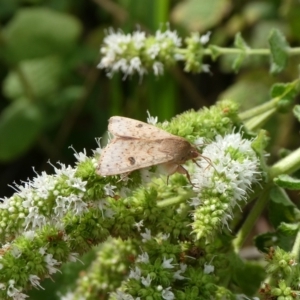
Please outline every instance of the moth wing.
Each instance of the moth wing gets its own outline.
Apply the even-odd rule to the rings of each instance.
[[[168,153],[159,150],[161,141],[149,140],[130,139],[122,138],[115,138],[111,142],[103,151],[100,158],[97,170],[97,173],[102,176],[115,175],[133,171],[142,168],[148,167],[154,165],[171,161],[174,157]]]
[[[167,132],[152,125],[136,120],[124,117],[114,116],[109,119],[108,129],[114,136],[119,137],[129,137],[139,139],[157,139],[174,138],[174,135]]]

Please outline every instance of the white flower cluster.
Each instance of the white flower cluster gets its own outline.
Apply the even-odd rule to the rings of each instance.
[[[9,280],[8,285],[3,283],[0,283],[0,289],[5,290],[7,290],[7,296],[10,297],[15,300],[20,300],[30,297],[22,292],[23,288],[19,287],[16,287],[16,283],[15,280]],[[42,255],[44,259],[45,265],[48,270],[49,275],[55,274],[55,273],[59,271],[59,269],[55,266],[60,266],[62,262],[58,262],[55,258],[54,260],[53,255],[46,252],[47,248],[45,247],[41,247],[38,251],[40,255]],[[40,284],[41,279],[39,276],[31,274],[30,276],[29,274],[29,282],[30,280],[32,286],[38,289],[44,289]],[[11,254],[16,258],[20,258],[21,260],[22,255],[22,251],[14,245],[13,245],[11,250]],[[29,234],[27,238],[33,238],[33,234]],[[3,273],[3,270],[4,266],[0,263],[0,270],[1,268]]]
[[[198,161],[199,167],[196,167],[195,172],[192,176],[192,182],[194,185],[194,190],[198,193],[198,197],[192,199],[191,205],[204,209],[207,205],[211,210],[210,218],[217,212],[217,208],[222,208],[226,213],[222,216],[217,216],[223,224],[227,224],[227,219],[231,217],[231,210],[239,201],[247,199],[247,195],[251,189],[251,185],[259,181],[261,173],[259,170],[259,160],[251,146],[251,141],[242,138],[241,133],[234,133],[223,136],[217,136],[215,141],[204,148],[202,156],[206,158]],[[223,200],[216,200],[219,196]]]
[[[4,200],[0,205],[0,233],[3,233],[13,226],[9,226],[9,214],[15,218],[24,220],[23,225],[25,230],[40,228],[45,225],[53,224],[61,229],[63,225],[61,221],[64,216],[69,213],[79,216],[88,211],[88,204],[84,198],[86,190],[86,184],[87,182],[76,176],[76,169],[60,163],[60,168],[54,167],[55,175],[49,175],[44,172],[40,175],[39,174],[34,178],[22,184],[15,183],[13,187],[16,191],[13,197],[2,199]],[[98,207],[101,211],[103,216],[110,218],[115,214],[109,207],[109,204],[105,198],[96,201],[92,201],[90,206]],[[117,187],[108,184],[103,187],[105,196],[114,196],[114,189]],[[74,154],[80,163],[87,159],[86,152]]]
[[[72,211],[76,215],[80,215],[86,211],[87,211],[87,204],[82,199],[85,189],[86,182],[75,176],[76,169],[69,167],[71,166],[66,167],[64,164],[60,164],[61,168],[54,168],[56,175],[48,175],[44,172],[36,177],[32,180],[27,182],[22,185],[15,184],[17,192],[14,196],[23,199],[22,204],[23,207],[28,210],[28,214],[25,217],[25,221],[24,223],[25,229],[31,228],[32,229],[39,228],[50,222],[47,210],[47,206],[44,201],[54,196],[55,200],[55,204],[53,208],[54,216],[51,217],[52,222],[56,222],[60,220],[62,216],[66,214],[68,211]],[[66,183],[65,190],[69,188],[73,190],[73,193],[69,193],[64,196],[65,191],[61,191],[58,187],[62,180]],[[10,207],[14,204],[13,200],[4,202],[4,205]]]
[[[164,62],[174,62],[177,58],[175,53],[175,49],[181,47],[181,38],[179,38],[176,31],[170,31],[169,29],[163,32],[160,30],[157,31],[154,37],[146,37],[145,33],[140,31],[136,31],[131,34],[125,34],[120,31],[116,32],[110,29],[107,36],[104,38],[103,45],[100,50],[102,57],[98,67],[98,68],[107,70],[107,74],[110,78],[115,72],[121,72],[125,74],[125,78],[136,73],[142,77],[151,67],[155,75],[161,75],[164,71]]]
[[[142,274],[143,265],[147,265],[151,264],[149,255],[146,251],[139,255],[138,255],[134,263],[140,264],[130,271],[128,278],[134,280],[141,282],[142,286],[146,288],[155,285],[155,289],[161,294],[161,298],[167,300],[171,300],[175,299],[175,296],[171,289],[171,286],[165,288],[161,285],[156,285],[152,282],[153,280],[149,273],[145,278]],[[173,269],[174,271],[173,276],[174,280],[182,280],[186,278],[182,275],[187,270],[187,265],[183,263],[177,264],[172,264],[173,258],[168,258],[164,257],[161,263],[161,269]],[[113,293],[114,297],[118,300],[139,300],[139,297],[135,298],[131,295],[119,290],[115,293]],[[146,228],[145,233],[141,233],[144,242],[152,240],[156,240],[157,239],[151,236],[151,231]],[[162,234],[156,237],[162,240],[166,240],[169,238],[169,234]]]

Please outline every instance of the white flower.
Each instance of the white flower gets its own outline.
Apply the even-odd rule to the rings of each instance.
[[[204,45],[205,44],[208,42],[210,37],[211,33],[209,30],[206,34],[201,36],[200,39],[200,43]]]
[[[182,280],[186,278],[185,277],[181,275],[181,274],[185,272],[187,268],[187,265],[182,263],[180,263],[180,270],[176,271],[173,276],[174,279]]]
[[[151,283],[152,280],[149,274],[148,274],[146,278],[145,277],[141,277],[141,281],[142,283],[145,287],[149,287]]]
[[[13,245],[11,249],[11,252],[12,256],[16,257],[14,258],[19,258],[22,254],[21,248],[20,250],[16,245]]]
[[[167,300],[171,300],[175,299],[175,295],[174,294],[171,290],[171,287],[169,287],[165,289],[162,292],[162,298]]]
[[[147,115],[148,115],[147,119],[147,123],[152,125],[156,125],[158,121],[158,117],[157,116],[155,117],[151,116],[149,111],[147,109]]]
[[[169,30],[167,30],[163,32],[161,30],[157,30],[155,35],[155,39],[159,42],[160,42],[163,48],[164,48],[168,45],[166,45],[166,40],[168,40],[172,42],[175,47],[181,47],[182,41],[175,30],[173,31],[172,31],[168,29]]]
[[[129,294],[123,292],[118,290],[116,293],[112,293],[113,297],[117,298],[115,299],[118,300],[140,300],[140,297],[137,297],[135,298]]]
[[[144,225],[143,226],[143,221],[145,220],[143,220],[139,221],[139,222],[134,224],[133,226],[137,228],[137,229],[139,232]]]
[[[145,252],[143,253],[137,257],[136,262],[138,262],[145,263],[145,264],[149,263],[149,256],[147,252]]]
[[[204,274],[209,274],[214,272],[214,266],[210,264],[206,264],[205,262],[204,269]]]
[[[108,183],[109,184],[107,184],[103,187],[104,191],[107,196],[114,197],[115,194],[114,189],[116,189],[116,186],[114,186]]]
[[[84,192],[86,191],[86,188],[85,187],[87,182],[86,181],[82,181],[82,179],[77,177],[72,177],[74,178],[69,178],[66,182],[68,185],[81,191]]]
[[[35,235],[35,231],[31,230],[27,231],[26,231],[23,233],[24,237],[32,241],[34,239]]]
[[[152,236],[151,235],[151,230],[150,230],[146,228],[145,229],[145,233],[141,233],[142,238],[143,237],[142,241],[145,242],[148,240],[151,240]]]
[[[167,240],[170,236],[170,234],[168,233],[166,234],[162,234],[161,237],[162,240]]]
[[[157,76],[165,74],[164,73],[164,65],[159,61],[155,61],[152,66],[152,67],[154,74],[155,75]]]
[[[71,252],[68,257],[68,260],[72,262],[74,262],[78,261],[82,263],[84,266],[84,263],[77,257],[79,257],[79,253],[73,252]]]
[[[29,296],[22,293],[21,292],[20,290],[14,287],[15,281],[13,280],[9,280],[9,285],[7,290],[7,294],[10,298],[11,296],[13,300],[22,300],[29,297]]]
[[[132,271],[132,268],[130,271],[129,278],[133,278],[137,280],[140,280],[141,276],[141,269],[136,266],[134,271],[133,269]]]
[[[103,213],[105,210],[108,204],[108,203],[106,199],[101,199],[95,202],[96,205],[100,210],[102,214],[103,217],[104,215],[104,213]]]
[[[167,259],[164,257],[162,265],[162,268],[169,269],[175,268],[174,267],[171,263],[173,260],[173,258]]]
[[[75,149],[74,150],[73,146],[68,147],[70,148],[74,151],[74,155],[78,162],[83,162],[87,160],[88,158],[86,154],[86,149],[83,149],[83,152],[81,152],[77,153]]]
[[[40,278],[36,275],[29,275],[29,279],[32,285],[36,288],[40,288],[44,290],[44,289],[40,284]]]
[[[52,254],[46,254],[45,258],[44,256],[44,261],[46,262],[46,266],[48,270],[50,275],[53,274],[54,274],[58,271],[60,270],[54,267],[57,266],[61,264],[60,262],[59,262],[55,259],[54,259]]]

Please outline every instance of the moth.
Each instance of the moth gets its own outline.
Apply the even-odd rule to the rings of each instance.
[[[168,176],[178,172],[187,176],[190,183],[191,181],[188,171],[182,166],[186,161],[191,159],[196,163],[195,159],[202,155],[193,145],[183,138],[169,133],[152,125],[136,120],[119,116],[114,116],[109,119],[108,131],[114,136],[110,143],[104,149],[101,155],[97,169],[97,174],[104,176],[123,174],[129,173],[135,170],[155,165],[161,165]]]

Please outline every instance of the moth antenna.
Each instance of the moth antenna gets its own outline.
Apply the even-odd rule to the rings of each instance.
[[[202,155],[199,156],[208,162],[209,166],[213,167],[217,173],[219,173],[213,164],[210,158]],[[195,159],[192,159],[193,162],[200,168],[201,168],[200,166]],[[206,170],[208,167],[208,166],[204,169]]]

